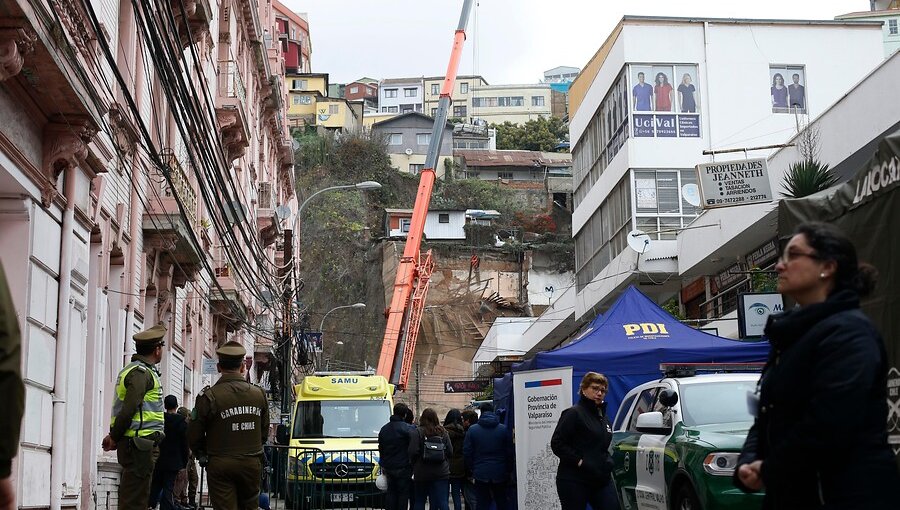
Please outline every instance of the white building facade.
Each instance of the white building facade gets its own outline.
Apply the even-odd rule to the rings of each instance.
[[[422,113],[424,109],[424,82],[422,77],[414,78],[383,79],[380,83],[378,89],[378,112],[383,113],[394,113],[398,114],[416,112]]]
[[[487,124],[501,124],[506,121],[515,124],[523,124],[528,121],[551,116],[551,89],[549,84],[526,84],[522,85],[489,85],[472,88],[471,107],[468,115],[475,121],[483,121]]]
[[[574,164],[574,198],[573,229],[576,246],[576,278],[575,317],[577,324],[596,316],[627,284],[647,284],[641,290],[660,301],[672,296],[682,287],[677,277],[679,245],[675,233],[693,222],[701,210],[684,199],[683,190],[696,183],[695,166],[712,160],[702,152],[716,149],[753,147],[786,142],[796,131],[797,125],[825,110],[880,62],[881,26],[868,22],[735,20],[625,17],[569,90],[573,113],[570,126]],[[651,249],[642,255],[627,247],[628,233],[635,228],[651,234]],[[840,47],[825,47],[820,41],[840,37]],[[744,159],[740,153],[715,160]],[[767,151],[750,152],[751,157],[766,157]],[[801,87],[787,90],[794,81]]]

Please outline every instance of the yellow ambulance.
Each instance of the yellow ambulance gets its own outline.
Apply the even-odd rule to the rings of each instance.
[[[336,507],[381,506],[383,493],[376,488],[375,481],[379,473],[378,432],[389,420],[392,410],[392,397],[394,386],[384,377],[368,372],[320,372],[305,377],[295,388],[296,397],[290,427],[287,474],[287,505],[294,509]]]

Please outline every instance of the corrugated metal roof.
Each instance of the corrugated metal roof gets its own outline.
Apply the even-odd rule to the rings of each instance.
[[[483,167],[498,166],[516,166],[531,167],[554,166],[572,166],[571,153],[551,153],[534,151],[512,150],[489,150],[467,149],[467,150],[454,150],[454,156],[463,158],[467,166],[479,166]]]

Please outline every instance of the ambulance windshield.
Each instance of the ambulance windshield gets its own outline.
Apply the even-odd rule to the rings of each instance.
[[[337,437],[341,438],[364,437],[377,437],[380,428],[389,421],[391,412],[389,402],[385,400],[326,400],[324,401],[304,401],[298,402],[293,428],[293,438],[320,438]]]

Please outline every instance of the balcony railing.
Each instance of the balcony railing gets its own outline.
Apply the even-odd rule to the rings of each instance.
[[[219,82],[218,84],[220,97],[234,98],[238,99],[242,107],[245,107],[246,97],[246,91],[243,79],[237,62],[233,60],[223,60],[219,62]]]
[[[163,197],[175,199],[176,195],[182,202],[185,210],[188,216],[192,227],[197,227],[197,200],[196,193],[191,184],[182,166],[174,152],[170,149],[164,149],[159,153],[163,163],[168,171],[171,181],[171,187],[168,182],[163,185]]]

